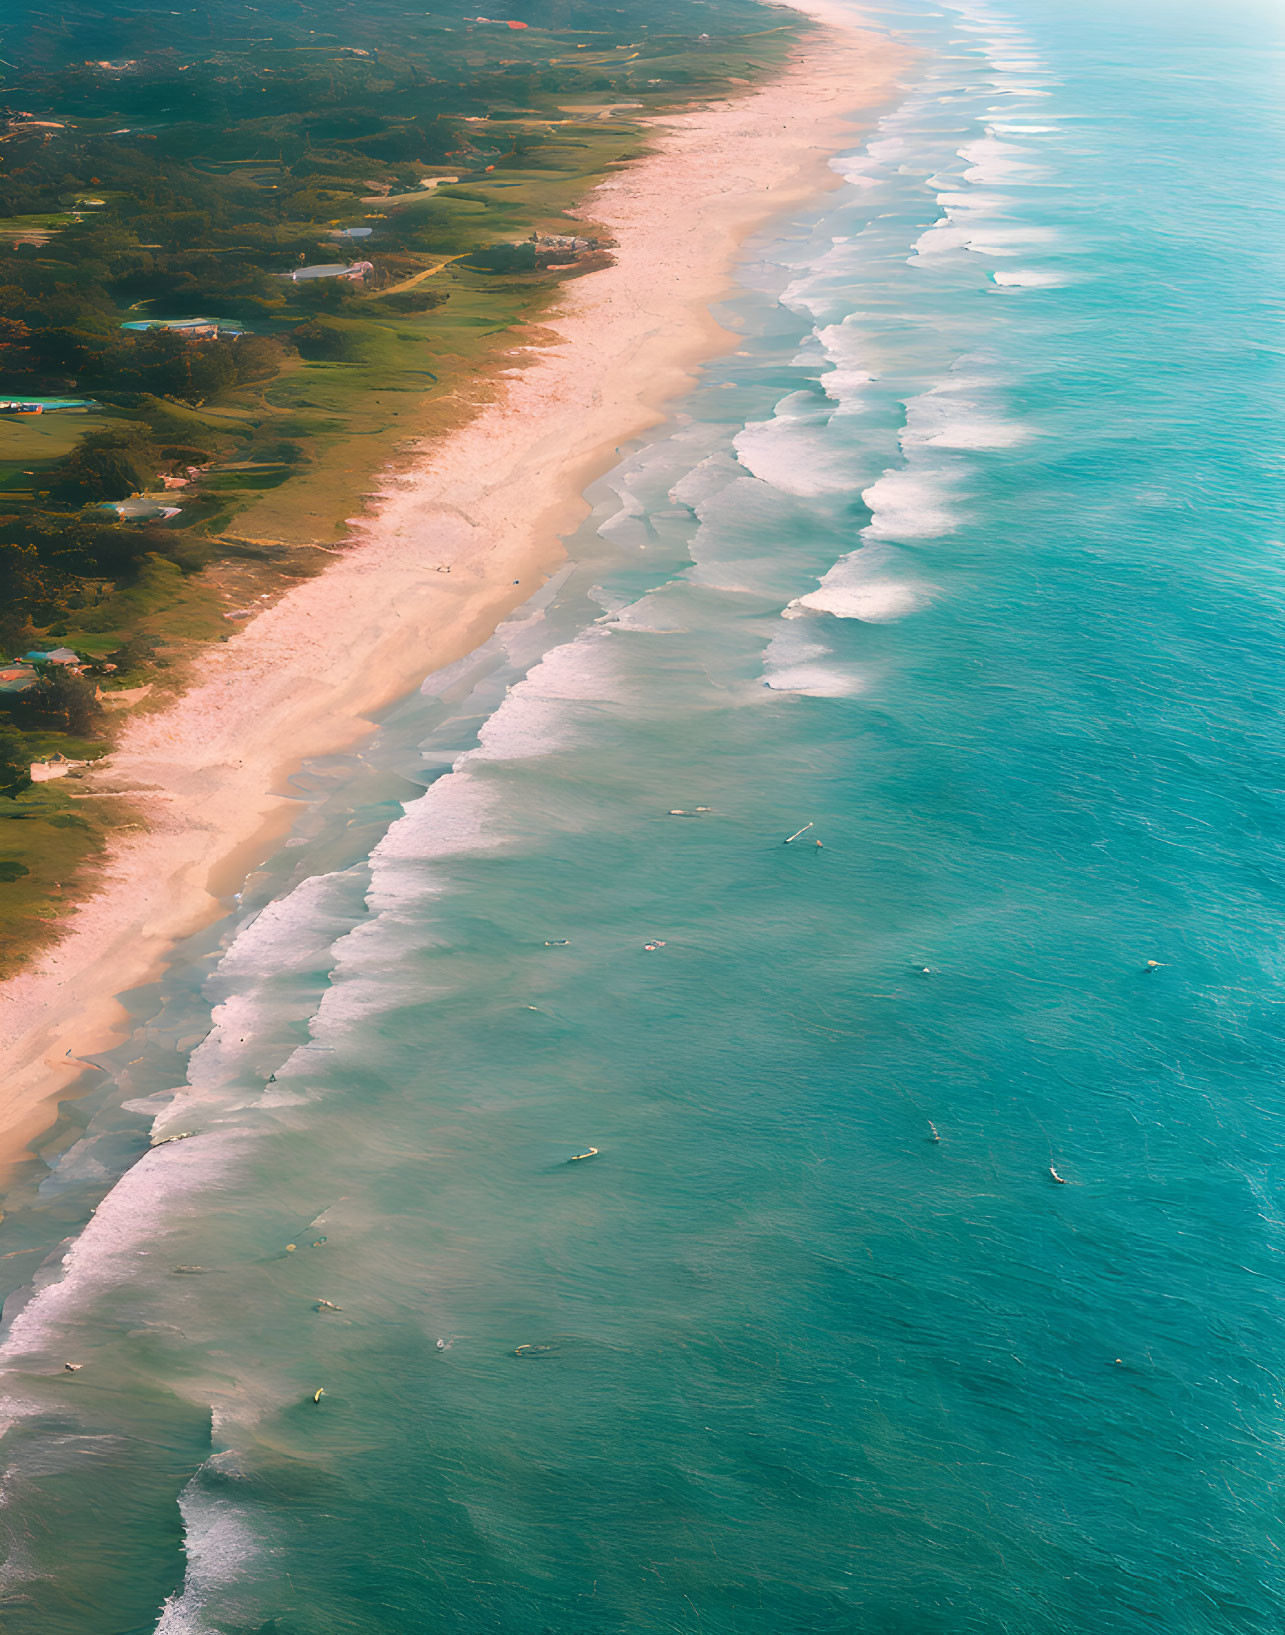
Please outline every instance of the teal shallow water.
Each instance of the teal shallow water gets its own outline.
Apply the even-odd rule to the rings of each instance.
[[[394,710],[368,754],[308,769],[309,807],[291,841],[247,886],[240,910],[137,1001],[140,1028],[7,1204],[3,1601],[14,1635],[447,1631],[1275,1632],[1285,1616],[1277,1492],[1282,1472],[1281,624],[1278,105],[1279,47],[1266,12],[1022,3],[881,12],[924,49],[904,102],[842,166],[843,191],[757,247],[729,316],[745,335],[668,428],[599,485],[570,569],[479,653]]]

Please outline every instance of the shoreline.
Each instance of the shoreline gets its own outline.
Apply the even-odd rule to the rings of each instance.
[[[770,83],[728,100],[648,120],[656,138],[648,154],[597,184],[579,207],[618,240],[613,266],[568,284],[538,332],[515,333],[510,357],[524,359],[497,397],[458,430],[419,449],[407,469],[384,477],[380,500],[337,560],[196,660],[189,688],[161,714],[132,721],[91,787],[131,793],[150,826],[110,846],[92,893],[73,909],[65,935],[0,987],[0,1034],[7,1063],[0,1112],[0,1165],[13,1166],[57,1117],[57,1101],[86,1070],[84,1059],[119,1044],[133,1024],[118,996],[158,978],[178,942],[226,912],[231,889],[283,834],[300,803],[285,784],[305,760],[351,747],[375,728],[371,716],[414,689],[425,675],[471,652],[566,559],[562,541],[589,511],[583,489],[613,466],[618,448],[660,423],[702,363],[737,344],[708,309],[733,286],[736,255],[749,234],[840,180],[828,162],[871,111],[890,99],[908,54],[889,37],[842,25],[828,8],[807,3],[824,26]]]

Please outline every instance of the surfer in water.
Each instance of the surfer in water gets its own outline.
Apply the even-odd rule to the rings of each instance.
[[[1054,1183],[1060,1185],[1064,1185],[1068,1184],[1065,1178],[1061,1177],[1054,1166],[1050,1165],[1049,1170],[1050,1176]]]

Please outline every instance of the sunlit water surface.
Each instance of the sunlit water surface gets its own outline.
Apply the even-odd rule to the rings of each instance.
[[[2,1618],[8,1635],[336,1635],[657,1631],[903,1635],[1277,1632],[1285,1622],[1279,1538],[1285,1145],[1281,1080],[1282,741],[1281,366],[1267,300],[1280,285],[1278,42],[1267,10],[1017,0],[936,8],[910,0],[875,17],[921,48],[902,101],[839,166],[843,187],[752,248],[726,316],[744,335],[665,430],[601,482],[567,570],[483,648],[395,710],[365,754],[308,768],[299,827],[224,924],[187,948],[162,986],[134,996],[141,1024],[6,1203]]]

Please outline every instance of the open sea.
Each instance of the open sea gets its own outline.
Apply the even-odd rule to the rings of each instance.
[[[185,946],[164,982],[129,997],[139,1022],[4,1201],[0,1621],[6,1635],[997,1635],[1277,1635],[1285,1625],[1285,1177],[1282,416],[1281,12],[1162,0],[898,0],[869,15],[919,49],[899,103],[837,165],[843,186],[750,245],[724,319],[742,335],[662,430],[596,485],[568,567],[471,658],[426,680],[361,752],[306,767],[298,825],[221,924]]]

